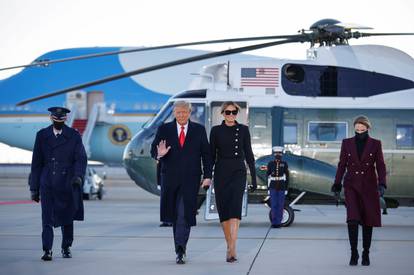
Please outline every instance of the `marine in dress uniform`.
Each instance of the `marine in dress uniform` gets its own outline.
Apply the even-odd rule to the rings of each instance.
[[[53,227],[61,227],[62,235],[61,253],[64,258],[72,258],[70,248],[73,242],[73,220],[84,220],[82,193],[81,187],[86,170],[87,158],[80,134],[76,130],[65,125],[66,115],[71,110],[61,107],[53,107],[48,109],[51,113],[51,120],[53,124],[46,128],[42,129],[37,133],[33,152],[31,167],[30,185],[31,197],[34,201],[41,202],[42,216],[42,242],[44,254],[41,259],[47,261],[52,260],[53,232]]]
[[[386,188],[386,169],[383,156],[381,142],[369,136],[368,131],[371,127],[371,123],[366,116],[359,116],[354,120],[355,136],[342,141],[340,156],[334,184],[331,190],[336,193],[340,193],[342,188],[342,178],[343,183],[347,216],[348,232],[351,249],[351,254],[350,265],[357,265],[359,257],[357,248],[358,242],[358,225],[362,225],[363,243],[362,265],[370,265],[369,250],[371,245],[372,231],[373,227],[381,227],[380,195],[383,195]]]
[[[271,216],[272,228],[280,228],[283,216],[283,212],[285,199],[285,195],[288,189],[289,177],[289,173],[288,166],[287,162],[282,160],[283,151],[283,147],[278,146],[271,148],[275,156],[274,160],[269,162],[267,166],[268,189],[269,189],[271,204]]]
[[[201,179],[203,178],[203,187],[210,185],[212,171],[210,150],[206,132],[204,126],[189,120],[191,112],[191,105],[184,101],[178,101],[174,103],[174,111],[175,119],[171,122],[161,125],[158,129],[155,137],[151,146],[151,156],[159,161],[161,188],[161,196],[160,215],[161,221],[173,224],[173,232],[177,264],[184,264],[186,256],[186,248],[190,233],[191,227],[196,225],[197,199]]]

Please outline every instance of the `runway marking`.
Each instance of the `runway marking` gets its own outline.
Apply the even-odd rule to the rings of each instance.
[[[12,205],[25,204],[29,204],[34,203],[33,201],[29,200],[19,200],[17,201],[0,201],[0,205]]]
[[[261,244],[252,262],[249,267],[249,269],[246,274],[247,275],[249,275],[258,256],[261,251],[262,248],[264,244],[267,239],[271,229],[270,225],[269,227],[264,238],[263,239]]]

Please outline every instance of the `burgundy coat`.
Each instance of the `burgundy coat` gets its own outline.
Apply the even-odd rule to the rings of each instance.
[[[338,166],[335,179],[335,184],[341,184],[342,178],[344,188],[345,200],[347,211],[347,221],[354,220],[359,221],[362,225],[381,227],[381,217],[379,197],[378,184],[386,185],[386,170],[382,150],[381,141],[368,137],[360,160],[357,153],[355,137],[343,140],[340,155]]]

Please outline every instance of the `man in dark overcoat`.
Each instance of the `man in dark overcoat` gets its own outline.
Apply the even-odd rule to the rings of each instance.
[[[164,124],[159,127],[151,147],[151,153],[152,157],[160,161],[161,199],[160,215],[163,222],[169,222],[173,224],[173,231],[177,264],[185,264],[186,248],[191,226],[196,226],[197,196],[200,187],[200,183],[203,175],[202,188],[211,185],[212,163],[209,144],[204,126],[190,121],[191,105],[184,101],[176,101],[174,104],[174,113],[175,119],[171,122]]]
[[[71,110],[61,107],[53,107],[48,109],[51,113],[51,120],[53,124],[46,128],[42,129],[37,133],[32,157],[30,183],[31,199],[37,202],[41,201],[42,217],[42,242],[44,254],[41,259],[47,261],[52,260],[53,233],[53,227],[61,227],[62,235],[61,253],[64,258],[71,258],[72,256],[70,249],[73,241],[73,220],[83,220],[84,216],[82,196],[82,184],[86,169],[87,163],[87,158],[80,134],[76,130],[65,125],[66,115]]]

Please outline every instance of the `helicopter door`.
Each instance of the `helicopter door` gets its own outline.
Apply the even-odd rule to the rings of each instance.
[[[205,220],[219,219],[215,199],[214,184],[213,187],[208,189],[206,196],[205,213]],[[221,106],[224,102],[211,102],[211,123],[209,128],[222,123],[223,117],[221,113]],[[237,116],[237,122],[247,125],[248,112],[247,103],[245,102],[236,102],[241,108]],[[242,216],[247,216],[248,196],[247,191],[247,183],[244,193],[242,203]]]

